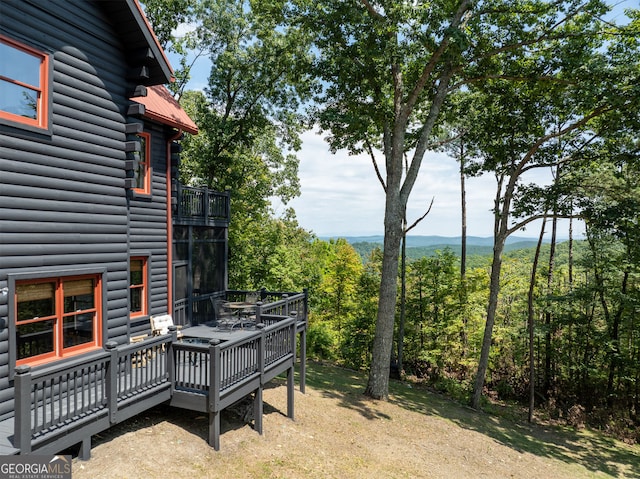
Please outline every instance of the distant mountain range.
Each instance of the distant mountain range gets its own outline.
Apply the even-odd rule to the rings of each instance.
[[[436,251],[441,251],[448,248],[456,255],[460,255],[461,249],[461,237],[427,236],[411,236],[407,237],[407,257],[413,259],[434,255]],[[352,245],[364,260],[375,247],[382,247],[384,239],[382,235],[372,235],[370,236],[344,236],[324,237],[320,238],[327,241],[334,239],[343,238]],[[467,241],[467,255],[473,255],[484,256],[492,254],[493,242],[493,237],[486,237],[468,236]],[[505,247],[505,252],[523,249],[534,248],[537,243],[537,239],[533,238],[513,236],[508,238]],[[545,239],[545,243],[550,242]]]
[[[455,246],[461,244],[461,236],[449,237],[433,235],[434,236],[417,236],[409,235],[407,238],[407,247]],[[369,236],[337,236],[320,238],[325,240],[343,238],[347,240],[350,244],[359,243],[367,243],[382,244],[384,240],[383,235],[373,235]],[[493,237],[489,237],[467,236],[467,246],[493,246]],[[536,238],[512,236],[508,238],[506,244],[523,243],[529,245],[538,243]]]

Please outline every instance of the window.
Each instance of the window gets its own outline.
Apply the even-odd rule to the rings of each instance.
[[[141,144],[140,157],[137,168],[134,172],[135,184],[134,191],[143,194],[151,194],[151,162],[150,147],[151,139],[149,133],[141,133],[138,135]]]
[[[27,125],[45,129],[48,128],[48,65],[49,59],[47,55],[27,46],[0,35],[0,94],[0,118]]]
[[[101,346],[101,283],[98,275],[90,275],[19,282],[16,283],[16,333],[17,343],[16,365],[27,364],[33,365],[95,349]]]
[[[143,316],[147,314],[147,298],[148,294],[147,281],[147,258],[143,257],[132,257],[130,260],[129,292],[130,300],[130,317]]]

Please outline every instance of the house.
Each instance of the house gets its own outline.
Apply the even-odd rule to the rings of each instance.
[[[218,339],[203,347],[176,344],[176,333],[151,338],[150,316],[170,315],[178,325],[190,327],[211,317],[214,299],[233,299],[242,292],[227,291],[227,229],[229,221],[229,193],[183,187],[176,179],[181,134],[197,132],[197,127],[162,85],[172,81],[172,70],[137,0],[3,0],[0,4],[0,454],[52,452],[75,443],[83,444],[83,457],[89,457],[90,436],[155,404],[173,401],[179,406],[212,412],[212,426],[225,403],[208,398],[216,380],[220,383],[220,366],[213,363],[214,354],[225,354]],[[286,319],[294,308],[299,314],[292,327],[293,335],[306,329],[306,294],[264,293],[262,299],[274,307],[258,306],[257,317],[268,323]],[[200,387],[182,387],[197,395],[184,400],[176,395],[180,348],[200,352],[212,371]],[[229,394],[228,401],[253,391],[261,408],[258,390],[275,372],[289,371],[295,344],[273,361],[280,366],[264,376],[264,361],[256,359],[250,386]],[[246,335],[263,338],[252,345],[267,355],[264,344],[273,344],[270,327]],[[147,372],[143,379],[136,379],[142,359]],[[150,336],[142,345],[130,345],[132,339]],[[289,345],[290,336],[278,340]]]

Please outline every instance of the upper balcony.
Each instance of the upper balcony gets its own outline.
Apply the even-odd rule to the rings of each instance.
[[[230,217],[230,192],[219,192],[203,187],[189,187],[176,183],[172,202],[174,211],[173,214],[173,221],[175,225],[220,226],[225,227],[229,225]]]

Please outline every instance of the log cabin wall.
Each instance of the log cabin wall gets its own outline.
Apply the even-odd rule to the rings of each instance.
[[[101,344],[111,339],[124,344],[133,332],[148,329],[148,317],[141,318],[133,325],[129,319],[129,258],[131,254],[149,254],[149,285],[153,293],[149,297],[149,312],[166,312],[166,273],[165,159],[166,147],[163,129],[147,125],[146,130],[152,133],[152,194],[146,198],[136,198],[126,186],[127,134],[126,125],[142,121],[129,116],[130,96],[140,83],[150,84],[146,68],[132,69],[131,55],[113,18],[113,4],[123,9],[133,0],[106,2],[79,0],[10,0],[0,2],[0,35],[49,55],[49,120],[47,129],[27,128],[0,119],[0,419],[13,415],[13,369],[15,365],[15,334],[11,334],[14,314],[15,277],[53,277],[90,272],[100,274],[102,284]],[[140,77],[131,71],[140,71]]]
[[[149,314],[163,314],[169,312],[167,305],[167,246],[166,185],[166,152],[167,148],[166,137],[172,132],[157,124],[145,123],[144,132],[149,134],[151,139],[150,150],[152,168],[151,175],[151,196],[132,194],[129,205],[129,239],[130,255],[135,256],[141,255],[149,257],[149,302],[148,306]],[[148,315],[136,319],[132,319],[130,323],[131,335],[137,335],[149,332],[150,325]]]

